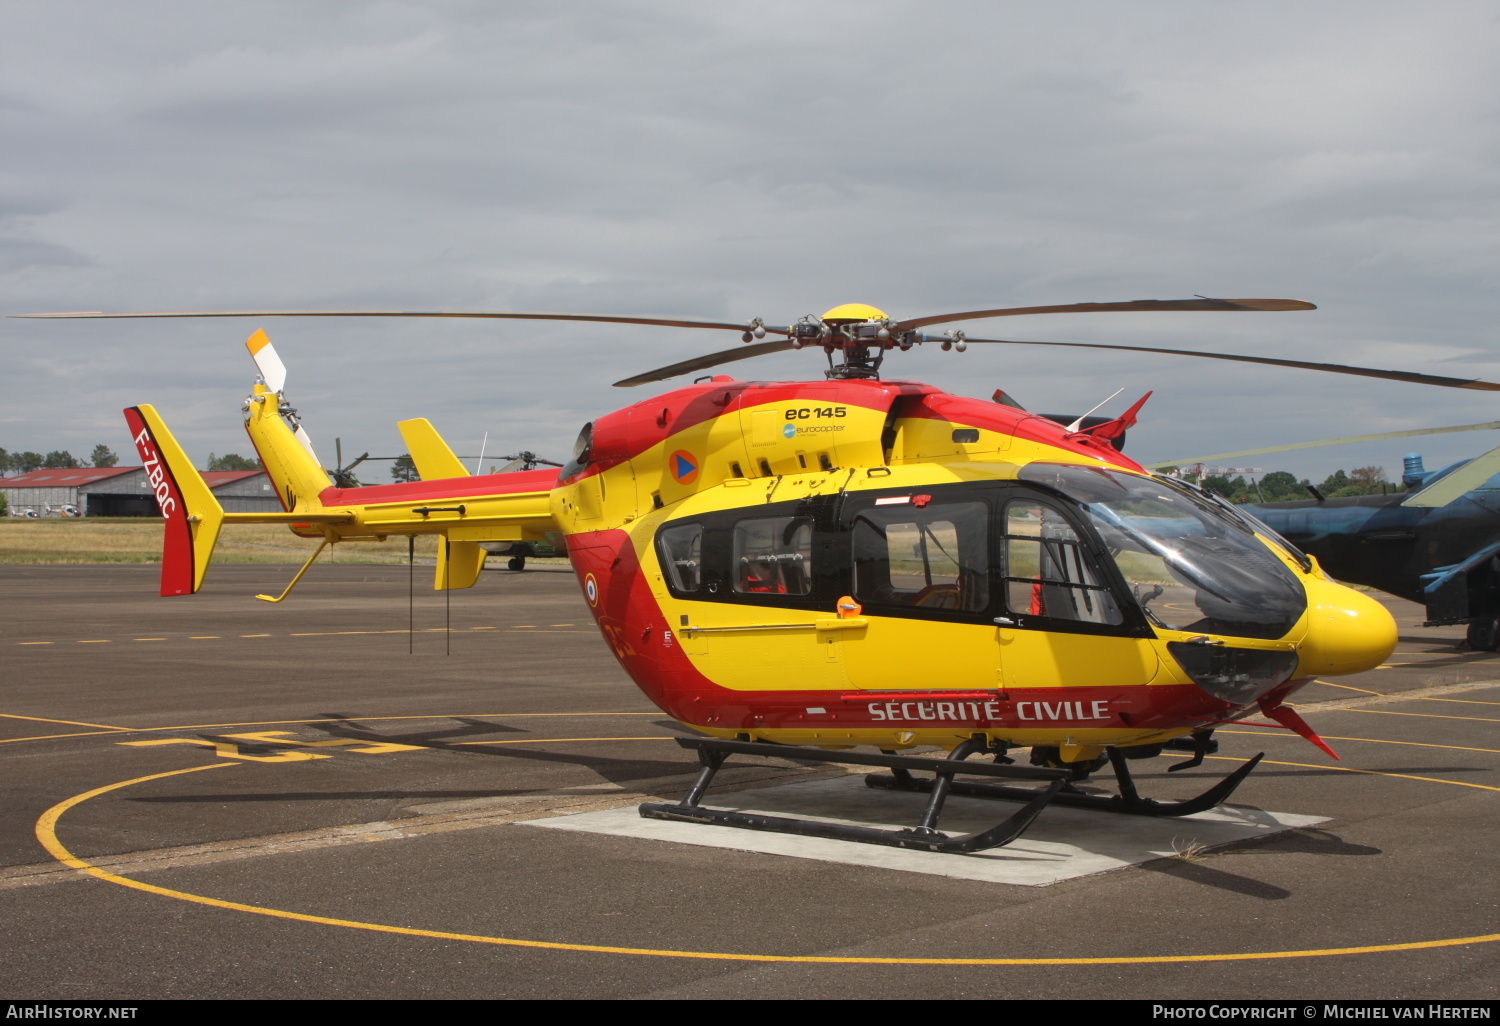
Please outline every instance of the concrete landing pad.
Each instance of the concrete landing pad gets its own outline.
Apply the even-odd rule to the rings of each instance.
[[[719,826],[645,819],[632,807],[520,822],[519,825],[658,840],[1013,885],[1041,886],[1171,856],[1193,845],[1213,846],[1326,822],[1326,817],[1267,812],[1243,806],[1225,806],[1184,818],[1158,819],[1054,807],[1045,810],[1021,838],[1005,847],[968,855],[933,853],[869,844]],[[890,828],[914,825],[920,814],[926,797],[865,787],[861,774],[709,796],[708,807],[810,818],[833,822]],[[986,830],[1021,807],[1016,803],[949,797],[939,826],[951,836]]]

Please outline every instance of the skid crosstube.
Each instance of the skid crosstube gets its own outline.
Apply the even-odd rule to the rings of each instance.
[[[643,817],[846,840],[933,852],[968,853],[1003,846],[1019,837],[1048,803],[1056,798],[1072,774],[1067,770],[962,762],[970,755],[984,750],[988,742],[981,734],[956,746],[946,759],[822,750],[766,743],[699,738],[677,738],[681,747],[696,750],[703,770],[679,803],[645,803],[638,808]],[[887,768],[911,781],[910,770],[931,771],[934,779],[922,781],[930,798],[917,826],[897,830],[710,808],[697,804],[720,767],[730,754],[758,755],[804,761],[867,765]],[[1040,789],[1000,788],[1027,804],[993,828],[956,838],[938,831],[937,824],[948,793],[958,793],[952,780],[955,773],[1038,781],[1046,785]]]
[[[1257,754],[1211,788],[1194,798],[1168,802],[1142,798],[1137,792],[1125,758],[1118,750],[1108,747],[1107,752],[1118,781],[1120,793],[1116,795],[1090,794],[1064,789],[1051,800],[1054,805],[1152,817],[1181,817],[1209,810],[1225,801],[1263,758],[1264,753]],[[955,782],[950,785],[950,793],[969,797],[1008,801],[1030,801],[1035,793],[1026,789],[990,784]],[[933,788],[933,780],[912,777],[904,768],[894,767],[891,774],[869,774],[865,779],[867,786],[893,790],[925,792]]]

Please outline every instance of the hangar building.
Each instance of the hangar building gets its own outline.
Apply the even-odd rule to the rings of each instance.
[[[146,517],[160,515],[143,467],[112,467],[38,470],[11,478],[0,478],[0,488],[12,513],[31,509],[44,516],[49,508],[60,513],[64,507],[74,507],[83,516]],[[267,475],[263,470],[206,472],[202,475],[226,512],[279,512],[282,507]]]

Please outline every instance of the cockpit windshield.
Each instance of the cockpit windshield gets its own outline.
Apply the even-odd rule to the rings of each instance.
[[[1305,592],[1290,570],[1256,537],[1250,522],[1168,481],[1096,467],[1036,463],[1022,469],[1020,479],[1057,490],[1079,503],[1092,521],[1141,608],[1155,625],[1169,629],[1256,638],[1281,638],[1296,622],[1306,607]]]

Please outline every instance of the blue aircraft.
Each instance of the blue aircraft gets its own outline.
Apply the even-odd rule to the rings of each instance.
[[[1468,643],[1477,650],[1500,650],[1500,451],[1500,446],[1478,457],[1428,472],[1419,453],[1405,456],[1402,483],[1405,490],[1388,494],[1326,498],[1309,486],[1312,497],[1304,500],[1251,503],[1240,506],[1301,550],[1315,557],[1328,573],[1343,581],[1365,585],[1426,606],[1426,626],[1468,624]],[[1500,421],[1488,423],[1365,436],[1203,457],[1205,461],[1328,444],[1450,432],[1500,428]]]

